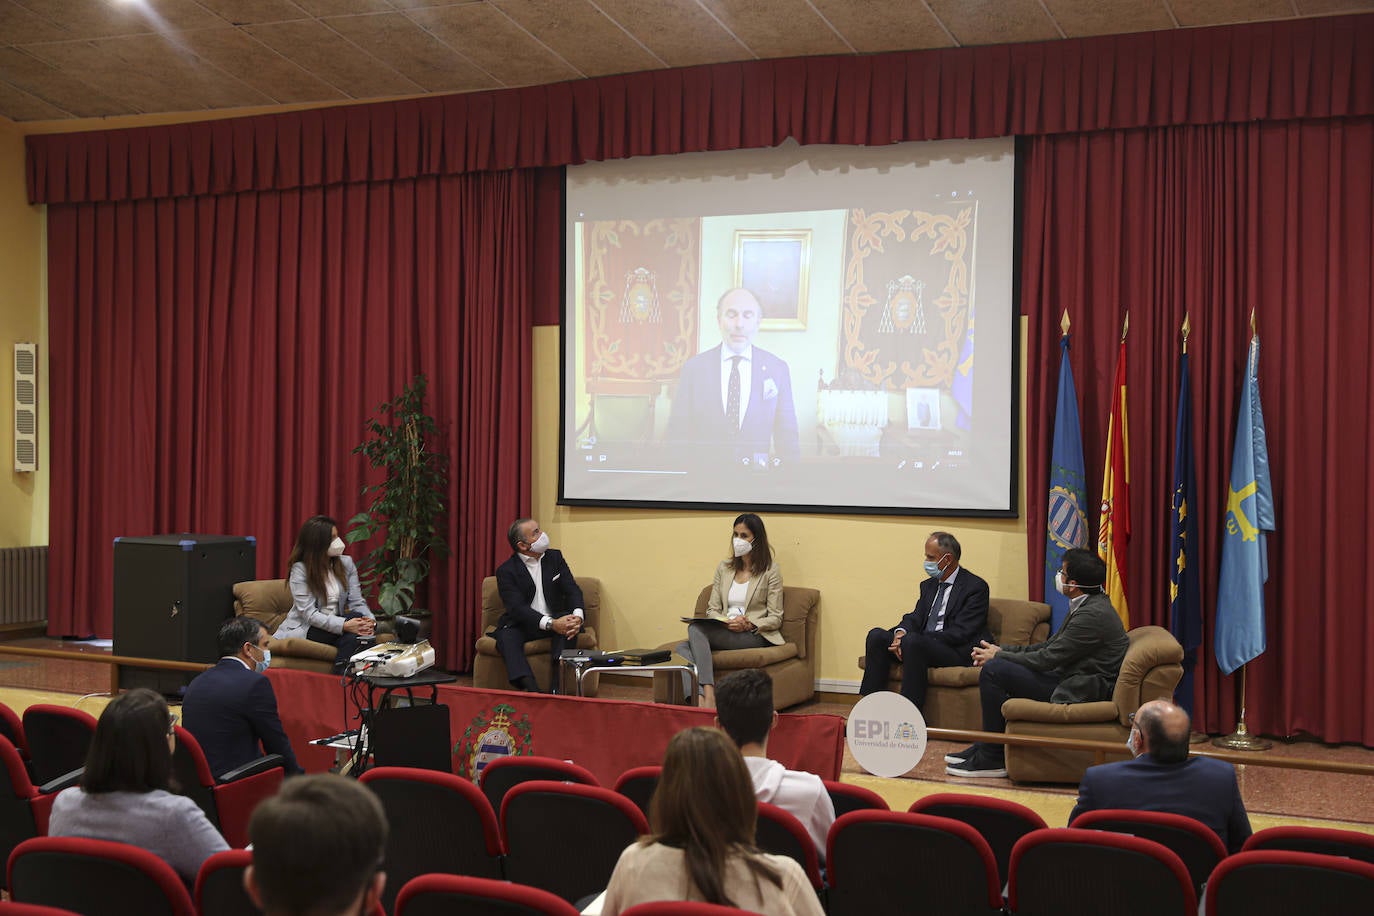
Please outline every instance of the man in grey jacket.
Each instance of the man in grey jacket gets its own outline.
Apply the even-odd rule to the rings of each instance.
[[[971,651],[974,664],[982,669],[979,680],[983,732],[1005,732],[1006,723],[1000,709],[1007,698],[1018,697],[1061,704],[1090,702],[1110,699],[1129,641],[1120,619],[1103,590],[1106,573],[1105,563],[1088,549],[1072,549],[1065,552],[1061,572],[1055,577],[1058,589],[1069,598],[1069,611],[1059,629],[1045,642],[1033,645],[1000,647],[985,641]],[[958,753],[946,756],[947,774],[962,777],[1005,778],[1004,745],[979,742]]]

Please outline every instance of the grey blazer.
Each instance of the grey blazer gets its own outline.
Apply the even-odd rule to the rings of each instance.
[[[297,562],[291,566],[288,577],[288,586],[293,599],[293,606],[282,623],[272,635],[276,639],[297,638],[307,638],[309,628],[314,627],[337,635],[342,633],[345,616],[341,614],[331,614],[310,590],[306,580],[305,563]],[[341,558],[346,572],[346,583],[341,602],[347,613],[357,613],[370,617],[374,616],[362,597],[356,565],[350,557],[344,554]]]
[[[757,633],[773,645],[781,645],[784,641],[780,629],[783,620],[782,597],[783,586],[781,574],[777,564],[773,562],[762,575],[752,576],[747,585],[745,617],[758,628]],[[706,614],[717,617],[723,617],[726,611],[729,591],[733,583],[734,573],[732,561],[726,560],[718,564]]]

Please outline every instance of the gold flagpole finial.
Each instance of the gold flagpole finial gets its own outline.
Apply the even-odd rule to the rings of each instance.
[[[1252,332],[1252,336],[1257,336],[1257,328],[1255,310],[1252,306],[1250,317],[1250,324]]]
[[[1129,326],[1129,309],[1124,316],[1121,336],[1121,342],[1124,343],[1127,337]]]
[[[1070,328],[1071,324],[1068,311],[1065,309],[1062,316],[1060,324],[1061,330],[1061,336],[1067,337],[1070,332]]]
[[[1187,352],[1188,339],[1190,332],[1190,315],[1185,312],[1185,318],[1181,327],[1182,339],[1182,351],[1185,355]]]

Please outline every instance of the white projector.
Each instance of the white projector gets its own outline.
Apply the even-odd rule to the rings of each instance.
[[[353,673],[358,676],[381,677],[408,677],[435,665],[435,653],[429,642],[425,640],[415,644],[389,643],[377,645],[355,654],[350,660]]]

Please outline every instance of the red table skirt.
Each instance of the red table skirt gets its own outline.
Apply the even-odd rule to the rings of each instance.
[[[610,786],[622,772],[634,766],[659,764],[670,736],[687,727],[713,725],[714,711],[642,702],[546,695],[439,685],[437,701],[449,707],[451,734],[454,743],[453,772],[471,774],[479,744],[491,747],[509,746],[513,752],[568,759],[590,770],[604,785]],[[268,673],[276,693],[282,721],[301,765],[309,772],[325,772],[333,763],[333,751],[306,742],[357,727],[354,708],[345,709],[345,690],[337,676],[286,669],[271,669]],[[838,779],[843,758],[844,719],[836,715],[783,715],[769,740],[769,756],[789,768],[811,772],[827,779]],[[429,697],[430,687],[416,689],[416,696]]]

